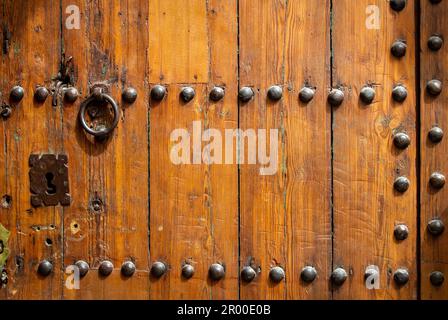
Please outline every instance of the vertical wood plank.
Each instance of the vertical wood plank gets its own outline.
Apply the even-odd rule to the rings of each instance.
[[[2,1],[0,8],[0,25],[2,29],[2,46],[0,70],[1,78],[0,82],[1,104],[13,106],[12,117],[1,122],[2,150],[0,160],[2,169],[0,174],[1,186],[1,195],[11,195],[11,208],[0,208],[0,223],[11,232],[8,245],[10,253],[6,268],[8,276],[8,282],[5,288],[0,289],[0,297],[14,299],[57,299],[61,297],[62,244],[61,240],[62,222],[62,207],[50,207],[32,208],[30,202],[29,166],[27,161],[31,153],[62,153],[61,109],[52,107],[50,98],[43,104],[36,103],[33,97],[36,86],[41,85],[50,88],[53,76],[57,74],[60,49],[59,1],[50,0],[45,2],[13,1]],[[17,84],[25,89],[24,99],[16,105],[9,98],[10,89]],[[45,259],[52,262],[54,270],[48,277],[42,277],[37,274],[38,263]]]
[[[151,30],[149,34],[150,49],[149,54],[149,78],[151,83],[163,82],[164,83],[206,83],[209,78],[209,64],[210,62],[207,29],[207,14],[205,2],[202,0],[150,0],[149,13],[149,18]]]
[[[237,124],[236,92],[237,58],[236,5],[234,1],[188,1],[188,12],[196,12],[193,18],[178,21],[179,9],[185,3],[156,1],[151,2],[150,25],[159,24],[158,28],[163,31],[159,37],[155,37],[159,29],[150,37],[150,65],[155,65],[156,53],[165,49],[168,35],[175,33],[178,40],[176,46],[176,58],[161,65],[165,77],[150,77],[151,82],[161,82],[167,86],[168,94],[162,102],[151,101],[150,122],[150,209],[150,244],[151,262],[161,261],[169,265],[169,272],[160,279],[151,278],[151,299],[236,299],[238,295],[238,271],[237,166],[233,165],[205,164],[202,160],[197,164],[174,164],[170,157],[171,148],[180,141],[171,141],[170,136],[174,129],[185,129],[192,144],[194,140],[194,121],[199,126],[199,135],[209,127],[221,131],[225,128],[235,128]],[[208,267],[214,263],[222,263],[226,270],[226,277],[217,283],[208,279]],[[214,85],[226,87],[225,99],[218,103],[208,102],[208,91]],[[183,86],[192,86],[196,92],[194,100],[188,103],[183,103],[179,96]],[[187,262],[195,267],[194,277],[188,280],[181,277],[181,268]],[[205,30],[206,34],[197,31],[195,41],[190,41],[186,30]],[[191,146],[188,157],[189,161],[193,159]],[[178,71],[174,61],[183,68]],[[155,18],[163,16],[163,23]],[[206,48],[206,57],[201,53]],[[202,152],[203,143],[199,140]]]
[[[448,142],[445,137],[440,143],[434,143],[429,139],[428,134],[433,127],[441,128],[446,134],[448,123],[446,107],[448,102],[448,91],[447,87],[448,79],[448,59],[446,41],[448,36],[446,32],[448,28],[448,4],[445,0],[437,4],[432,4],[428,1],[421,1],[421,23],[420,27],[421,43],[420,85],[421,89],[420,107],[421,131],[421,217],[420,221],[421,245],[421,299],[448,299],[448,293],[446,279],[442,285],[436,286],[430,283],[430,274],[436,271],[442,272],[446,278],[448,274],[448,254],[446,249],[448,242],[447,231],[438,236],[431,235],[426,227],[431,220],[440,219],[446,226],[448,222],[448,203],[446,186],[440,190],[436,190],[429,185],[429,180],[432,173],[437,172],[448,175],[448,164],[446,157],[448,150]],[[440,80],[444,86],[440,96],[433,97],[426,92],[426,83],[434,79]],[[428,39],[435,34],[440,35],[445,41],[441,49],[433,51],[428,48]]]
[[[285,54],[285,99],[284,122],[285,138],[284,154],[286,169],[286,205],[287,227],[287,299],[327,299],[331,297],[328,279],[331,272],[331,229],[330,212],[331,191],[330,187],[331,177],[331,110],[325,107],[327,88],[330,84],[330,1],[325,0],[313,1],[289,1],[287,9]],[[301,270],[306,266],[313,266],[319,274],[312,284],[301,281]],[[315,88],[315,97],[308,103],[299,102],[298,95],[304,86]]]
[[[240,127],[243,131],[252,129],[256,132],[260,129],[268,129],[267,138],[271,129],[279,129],[278,142],[279,148],[278,153],[279,165],[275,174],[262,176],[259,171],[261,165],[247,164],[248,154],[243,148],[240,154],[245,153],[245,163],[240,165],[240,263],[242,267],[251,263],[255,269],[261,268],[261,273],[249,284],[242,282],[240,290],[240,298],[245,299],[286,299],[286,288],[285,281],[276,284],[269,280],[269,272],[272,267],[280,266],[284,269],[288,266],[286,245],[287,247],[286,226],[287,220],[285,208],[285,171],[279,166],[284,160],[282,152],[282,144],[284,140],[284,102],[273,103],[267,99],[267,89],[272,85],[284,85],[284,56],[286,5],[286,1],[282,0],[257,1],[253,0],[241,0],[239,4],[240,54],[240,87],[248,86],[253,88],[255,95],[253,99],[247,103],[240,103]],[[289,272],[295,271],[286,269],[287,277]],[[248,145],[247,138],[244,143]]]
[[[149,298],[148,187],[148,89],[146,82],[146,74],[148,42],[148,1],[139,0],[125,1],[76,1],[62,0],[64,19],[70,16],[64,12],[69,5],[78,5],[81,13],[81,30],[63,28],[63,36],[65,59],[72,59],[69,75],[73,85],[80,91],[80,98],[72,105],[64,104],[64,147],[70,158],[70,178],[74,185],[72,206],[65,211],[64,226],[65,265],[70,265],[79,260],[84,260],[90,264],[91,269],[85,278],[81,280],[80,290],[64,290],[64,297],[70,299],[145,299]],[[118,126],[106,141],[100,142],[87,135],[80,126],[77,117],[80,104],[89,94],[90,85],[100,82],[108,86],[111,95],[119,105],[121,114]],[[134,87],[139,92],[136,102],[130,105],[121,100],[122,89]],[[138,272],[130,278],[125,278],[120,273],[121,264],[129,260],[135,263]],[[114,266],[113,274],[105,278],[99,276],[97,269],[102,260],[110,260]],[[97,198],[103,203],[99,211],[93,210],[92,201]]]
[[[334,108],[333,138],[334,164],[334,268],[343,266],[349,275],[347,281],[340,287],[333,287],[333,294],[335,299],[416,299],[416,202],[417,182],[416,177],[415,86],[414,1],[408,1],[403,11],[397,13],[391,9],[388,1],[339,1],[333,1],[333,87],[341,87],[345,93],[345,100],[341,106]],[[380,274],[380,290],[370,290],[366,288],[364,274],[369,265],[378,266]],[[360,90],[368,83],[377,91],[373,104],[366,106],[359,99]],[[405,150],[398,150],[394,145],[392,136],[398,132],[406,132],[412,140],[411,145]],[[407,44],[406,56],[400,59],[393,57],[390,52],[391,44],[398,39],[403,39]],[[403,287],[396,286],[392,274],[399,268],[407,268],[411,280]],[[396,84],[403,84],[408,90],[407,99],[402,103],[393,102],[391,91]],[[366,9],[371,4],[379,9],[380,29],[367,28],[366,20],[373,12]],[[406,176],[410,181],[410,189],[402,194],[394,190],[394,180],[400,176]],[[394,239],[394,227],[398,224],[407,224],[410,236],[402,242]]]

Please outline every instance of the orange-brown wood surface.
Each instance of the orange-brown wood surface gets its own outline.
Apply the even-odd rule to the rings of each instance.
[[[448,274],[447,232],[435,238],[427,232],[427,221],[438,218],[447,223],[446,187],[436,192],[427,185],[432,172],[447,174],[447,139],[435,144],[427,139],[428,131],[436,125],[447,131],[447,88],[437,97],[429,97],[424,87],[431,78],[448,82],[446,44],[437,52],[427,49],[428,36],[448,31],[448,3],[431,4],[429,0],[408,0],[403,11],[394,11],[386,0],[50,0],[46,1],[4,0],[0,2],[0,112],[11,106],[11,117],[1,117],[0,188],[0,241],[9,233],[9,241],[0,243],[0,263],[9,251],[6,265],[0,265],[0,299],[418,299],[448,299],[447,283],[436,288],[428,279],[433,270]],[[67,154],[71,205],[32,208],[28,158],[32,154]],[[94,86],[101,86],[119,105],[119,126],[105,139],[96,139],[84,131],[77,117],[83,102],[92,95]],[[69,267],[83,259],[91,268],[76,290],[66,285],[72,275]],[[182,140],[175,134],[183,132],[190,143],[183,165],[173,162],[173,149]],[[97,101],[91,104],[101,112],[96,116],[86,113],[93,126],[111,124],[109,110]],[[371,265],[378,266],[380,288],[372,291],[365,286],[365,270]],[[332,87],[343,90],[346,99],[339,107],[331,107],[326,99]],[[340,287],[330,282],[333,269],[343,266],[349,277]],[[367,106],[360,101],[360,90],[369,85],[377,92],[373,103]],[[398,150],[393,143],[394,134],[405,132],[412,142],[405,150]],[[216,262],[225,266],[225,278],[212,282],[208,269]],[[408,98],[400,104],[392,99],[392,89],[399,83],[407,88]],[[404,287],[395,284],[393,273],[402,267],[408,271],[411,279]],[[406,41],[406,56],[397,59],[390,52],[395,40]],[[411,186],[404,194],[394,191],[394,179],[406,175]],[[318,277],[311,283],[303,282],[300,271],[307,266],[315,267]],[[249,150],[251,138],[242,136],[244,144],[237,144],[236,129],[248,134],[253,129],[257,150]],[[38,85],[47,87],[51,94],[43,104],[32,97]],[[160,102],[150,98],[150,90],[157,85],[165,86],[168,92]],[[17,103],[10,99],[10,90],[18,84],[26,90],[23,100]],[[393,228],[404,223],[410,230],[406,240],[396,241]],[[154,262],[164,262],[169,270],[158,279],[150,273]],[[53,271],[45,278],[36,272],[42,259],[53,263]],[[272,85],[280,86],[284,92],[279,102],[268,99],[267,92]],[[241,87],[252,87],[255,97],[245,103],[237,98]],[[98,268],[104,259],[114,263],[112,275],[101,277]],[[286,277],[276,284],[268,276],[273,267],[282,267]],[[248,265],[258,272],[253,282],[244,282],[240,273]],[[299,91],[306,86],[316,91],[309,103],[299,101]],[[121,94],[127,88],[136,88],[138,96],[134,103],[126,103]],[[128,260],[136,265],[135,275],[125,278],[120,267]],[[215,86],[225,89],[225,97],[216,103],[208,96]],[[195,89],[195,98],[185,103],[179,94],[186,86]],[[66,88],[76,88],[80,95],[73,104],[64,99]],[[269,166],[261,158],[265,150],[271,162],[278,156],[273,172],[259,171]],[[196,272],[190,280],[180,274],[185,264],[191,264]],[[233,159],[226,158],[226,145],[232,145]],[[79,29],[76,25],[76,7],[80,9]],[[278,142],[278,150],[269,151]],[[255,164],[248,159],[255,155]]]
[[[148,213],[148,149],[147,145],[148,107],[146,76],[148,37],[148,1],[118,2],[101,1],[87,2],[79,1],[78,4],[83,17],[80,31],[64,28],[62,38],[65,61],[70,61],[67,70],[72,84],[80,91],[80,98],[72,105],[64,103],[64,147],[69,156],[73,203],[64,212],[64,262],[66,266],[81,260],[87,261],[92,269],[82,281],[80,290],[64,290],[64,294],[69,298],[128,298],[145,299],[149,298]],[[120,120],[117,128],[106,141],[97,141],[83,131],[77,120],[79,106],[90,94],[89,86],[102,82],[120,107]],[[114,273],[107,278],[100,278],[95,270],[103,260],[110,260],[114,266]],[[138,275],[126,279],[120,275],[121,264],[129,260],[135,263]],[[121,91],[129,87],[135,88],[139,94],[136,102],[130,105],[121,100]],[[94,210],[92,203],[96,198],[102,203],[100,210]],[[68,0],[61,3],[63,8],[75,3]]]
[[[406,7],[400,12],[392,11],[387,1],[358,1],[342,0],[333,3],[333,20],[332,39],[334,60],[332,86],[344,90],[345,99],[342,105],[333,109],[333,180],[334,239],[333,268],[343,267],[349,275],[347,281],[340,287],[333,287],[333,298],[338,299],[364,298],[369,299],[416,299],[417,269],[416,252],[417,222],[416,135],[416,120],[414,12],[414,1],[407,1]],[[371,265],[377,266],[380,274],[380,288],[376,290],[367,290],[364,276],[366,268]],[[368,29],[366,23],[366,7],[373,4],[380,8],[380,20],[379,29]],[[359,99],[360,89],[369,84],[377,91],[373,104],[366,105]],[[393,137],[398,132],[406,132],[412,141],[407,150],[399,150],[394,146]],[[411,279],[404,287],[396,287],[392,274],[399,268],[407,269]],[[396,84],[403,84],[408,89],[408,96],[402,104],[392,100],[392,90]],[[407,54],[401,58],[395,58],[390,51],[393,42],[400,39],[407,43]],[[410,188],[402,194],[394,190],[394,180],[401,175],[410,179]],[[409,236],[406,240],[397,242],[394,237],[395,224],[406,224],[409,229]]]
[[[171,160],[169,148],[179,141],[170,139],[174,129],[186,129],[191,136],[191,144],[199,138],[199,146],[206,146],[201,141],[201,133],[209,128],[220,130],[237,127],[236,81],[237,77],[237,52],[236,1],[190,1],[185,10],[178,10],[184,6],[184,1],[150,1],[150,21],[157,21],[149,45],[150,79],[152,85],[160,83],[167,86],[167,95],[162,102],[150,101],[150,248],[151,262],[161,261],[169,265],[169,272],[160,279],[152,279],[150,299],[238,299],[238,202],[237,165],[206,164],[201,148],[199,152],[199,162],[195,161],[196,156],[193,150],[187,157],[190,164],[175,165]],[[221,263],[226,269],[225,279],[218,282],[208,280],[208,269],[212,263]],[[211,103],[207,95],[214,85],[225,87],[226,95],[220,103]],[[197,94],[190,103],[183,103],[179,95],[184,86],[192,86]],[[181,277],[181,268],[187,262],[196,269],[193,278],[187,281]],[[176,42],[172,48],[166,45]],[[181,67],[181,72],[172,72]]]
[[[433,286],[430,281],[430,274],[435,271],[440,271],[447,275],[448,269],[448,236],[446,231],[438,236],[431,235],[427,229],[428,222],[434,219],[440,219],[446,226],[448,219],[448,209],[447,189],[435,190],[429,184],[430,175],[435,172],[440,172],[446,176],[448,172],[447,154],[448,150],[448,143],[446,136],[440,143],[433,143],[428,137],[429,131],[434,127],[439,127],[446,133],[448,125],[448,116],[446,108],[448,101],[448,91],[446,87],[448,80],[448,59],[446,41],[440,50],[436,51],[430,50],[428,46],[429,37],[433,35],[441,35],[446,40],[448,27],[448,2],[444,1],[438,4],[432,4],[428,1],[421,1],[421,26],[420,30],[421,44],[420,84],[421,88],[420,108],[421,120],[421,213],[420,221],[421,243],[421,299],[448,299],[448,290],[446,281],[440,286]],[[436,97],[430,96],[426,91],[426,83],[434,78],[442,81],[444,87],[440,95]]]
[[[30,202],[30,191],[28,157],[32,154],[63,152],[62,125],[63,112],[60,107],[53,108],[49,99],[43,104],[36,103],[32,97],[37,86],[50,86],[52,76],[57,74],[60,48],[59,1],[49,1],[41,2],[37,11],[33,2],[21,1],[4,1],[0,7],[1,22],[3,33],[3,43],[0,74],[1,105],[11,105],[13,110],[10,118],[3,120],[1,125],[2,147],[0,162],[2,167],[1,175],[0,193],[11,197],[11,206],[3,205],[0,214],[0,223],[11,232],[8,244],[10,254],[6,268],[8,279],[7,287],[0,289],[0,297],[14,299],[59,299],[62,294],[61,280],[62,274],[62,236],[63,228],[62,219],[63,209],[59,207],[32,208]],[[51,261],[55,271],[47,278],[40,277],[36,272],[39,262],[45,259]],[[10,100],[10,90],[17,85],[23,86],[25,93],[23,100],[18,104]]]

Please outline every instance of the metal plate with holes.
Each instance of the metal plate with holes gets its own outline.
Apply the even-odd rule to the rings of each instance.
[[[59,204],[66,206],[70,205],[71,198],[69,193],[68,170],[68,159],[66,155],[61,155],[47,154],[39,155],[31,154],[29,160],[30,169],[29,173],[31,197],[31,204],[33,207],[48,206],[55,206]]]

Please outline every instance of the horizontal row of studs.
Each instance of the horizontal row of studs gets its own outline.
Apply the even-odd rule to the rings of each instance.
[[[209,278],[214,281],[221,281],[225,276],[225,267],[219,263],[214,263],[209,267],[208,274]],[[334,285],[341,286],[348,279],[348,274],[344,268],[338,266],[331,274],[330,279]],[[252,282],[262,272],[250,266],[245,266],[241,272],[241,279],[246,282]],[[307,283],[311,283],[316,279],[318,274],[316,269],[311,266],[306,266],[301,271],[300,276],[302,280]],[[407,269],[403,268],[399,268],[394,272],[393,277],[396,284],[402,286],[408,283],[409,279],[409,273]],[[279,283],[285,279],[286,273],[282,267],[277,266],[270,269],[269,274],[269,279],[274,283]],[[157,260],[152,266],[150,272],[153,277],[160,278],[169,271],[166,264]],[[114,267],[112,262],[105,260],[99,265],[98,272],[104,277],[109,276],[113,271]],[[38,273],[42,276],[47,276],[51,274],[53,270],[53,264],[47,260],[43,260],[38,267]],[[121,274],[126,277],[130,277],[135,273],[136,269],[135,264],[130,261],[125,261],[121,267]],[[444,281],[444,274],[439,271],[433,271],[430,275],[430,281],[435,286],[441,286]],[[195,272],[194,267],[190,264],[183,264],[181,271],[183,278],[188,279],[192,278]],[[89,266],[86,262],[81,260],[75,263],[79,270],[79,277],[83,277],[89,272]],[[365,280],[372,276],[378,275],[378,270],[372,268],[368,268],[365,273]]]

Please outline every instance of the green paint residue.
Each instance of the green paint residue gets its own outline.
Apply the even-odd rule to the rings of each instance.
[[[0,271],[2,270],[9,256],[9,253],[8,242],[10,234],[10,230],[9,232],[0,222],[0,239],[2,248],[0,248],[3,251],[0,254]]]

